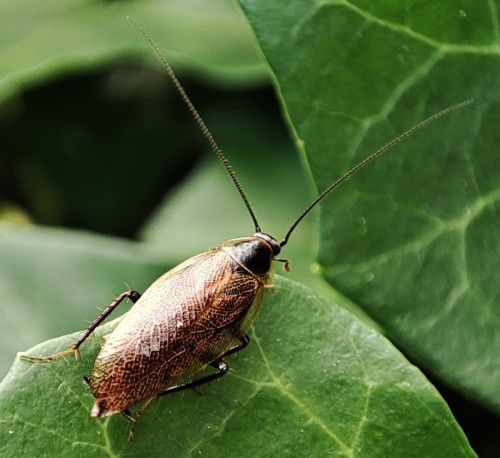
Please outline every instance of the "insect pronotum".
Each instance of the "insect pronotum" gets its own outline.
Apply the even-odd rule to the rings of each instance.
[[[252,236],[229,240],[219,247],[197,255],[185,261],[156,280],[143,295],[131,289],[121,294],[103,310],[81,335],[79,339],[62,352],[47,357],[38,357],[20,353],[22,359],[34,362],[49,362],[73,353],[78,361],[80,346],[125,298],[130,299],[134,304],[106,339],[95,361],[91,376],[84,377],[95,399],[91,412],[91,417],[104,417],[119,413],[132,423],[127,440],[132,439],[136,422],[150,402],[157,397],[198,386],[221,377],[229,370],[224,358],[246,347],[250,341],[247,332],[257,313],[266,289],[271,288],[275,261],[287,262],[276,257],[287,243],[296,226],[324,197],[354,173],[395,144],[438,118],[472,102],[466,101],[447,108],[426,119],[380,148],[335,181],[305,208],[280,241],[261,231],[255,214],[244,191],[226,158],[157,46],[138,24],[131,19],[149,42],[213,150],[218,156],[239,193],[254,223],[255,231]],[[210,365],[216,372],[194,378]],[[128,409],[138,403],[143,403],[133,415]]]

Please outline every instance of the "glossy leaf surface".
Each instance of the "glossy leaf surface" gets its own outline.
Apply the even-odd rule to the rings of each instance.
[[[462,2],[431,4],[408,1],[393,9],[383,2],[347,1],[317,2],[304,1],[276,2],[241,0],[275,75],[286,110],[307,158],[319,190],[381,146],[420,121],[446,107],[471,98],[474,103],[441,119],[404,141],[345,183],[322,205],[320,258],[323,274],[334,287],[366,310],[402,347],[442,380],[500,413],[500,364],[498,346],[500,339],[500,298],[497,286],[500,280],[500,232],[497,228],[500,196],[499,138],[500,100],[498,37],[498,2],[478,3]]]
[[[166,397],[148,408],[138,424],[133,443],[126,443],[128,424],[118,415],[102,420],[91,419],[89,413],[93,400],[81,377],[89,374],[99,346],[97,340],[82,350],[82,363],[61,360],[47,364],[35,364],[17,360],[0,386],[0,451],[3,456],[18,456],[19,450],[37,457],[49,442],[51,453],[59,455],[71,449],[73,456],[134,456],[138,453],[159,457],[167,449],[173,456],[220,456],[221,450],[228,456],[245,456],[268,455],[294,456],[299,448],[308,450],[312,456],[375,456],[415,456],[475,456],[443,400],[417,369],[409,364],[387,341],[348,312],[317,296],[305,287],[279,278],[275,290],[267,294],[258,323],[251,335],[253,342],[248,348],[227,360],[234,371],[219,381],[203,387],[201,396],[193,391]],[[74,335],[45,342],[29,351],[33,354],[50,354],[65,348]]]

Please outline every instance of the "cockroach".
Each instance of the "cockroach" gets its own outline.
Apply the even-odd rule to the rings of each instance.
[[[80,346],[123,300],[130,299],[134,304],[105,340],[95,361],[91,377],[84,377],[95,400],[90,417],[104,417],[119,413],[132,423],[127,440],[132,440],[136,422],[152,400],[164,395],[195,387],[220,378],[228,372],[226,357],[245,348],[251,342],[247,332],[256,317],[266,289],[272,288],[275,261],[283,262],[288,271],[288,262],[277,257],[302,219],[328,194],[349,177],[392,146],[433,121],[472,102],[467,101],[449,107],[427,118],[373,153],[335,181],[313,200],[290,227],[284,238],[279,240],[261,231],[256,216],[244,191],[232,168],[160,50],[142,28],[131,20],[137,26],[149,43],[214,151],[224,166],[241,197],[256,229],[252,236],[229,240],[218,247],[192,257],[158,278],[143,295],[131,289],[119,295],[97,317],[69,348],[52,356],[38,357],[20,353],[22,359],[34,362],[49,362],[73,353],[78,361]],[[216,371],[196,378],[197,374],[211,366]],[[138,403],[142,403],[133,416],[129,409]]]

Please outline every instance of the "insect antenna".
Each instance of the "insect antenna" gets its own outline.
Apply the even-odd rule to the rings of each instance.
[[[292,232],[302,220],[316,205],[334,189],[349,177],[380,155],[415,132],[441,117],[449,113],[472,103],[474,100],[467,100],[444,109],[427,118],[394,139],[370,155],[355,166],[329,186],[311,202],[292,225],[280,243],[281,248],[286,245]]]
[[[182,98],[205,137],[208,141],[211,148],[216,154],[228,173],[233,183],[237,189],[253,221],[255,228],[255,232],[261,232],[255,213],[243,188],[223,152],[216,142],[213,136],[195,107],[186,93],[183,87],[177,78],[173,70],[165,58],[156,44],[142,27],[132,18],[128,15],[127,19],[135,26],[136,26],[148,42],[151,47]]]

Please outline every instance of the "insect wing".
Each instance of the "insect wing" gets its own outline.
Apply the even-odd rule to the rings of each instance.
[[[156,395],[167,388],[191,379],[194,375],[223,354],[234,345],[234,341],[243,335],[253,320],[262,299],[264,289],[262,283],[249,273],[241,270],[236,262],[222,250],[215,249],[196,256],[184,262],[158,279],[144,294],[107,338],[96,360],[90,382],[90,386],[96,401],[92,412],[92,416],[104,416],[119,412],[140,401]]]

